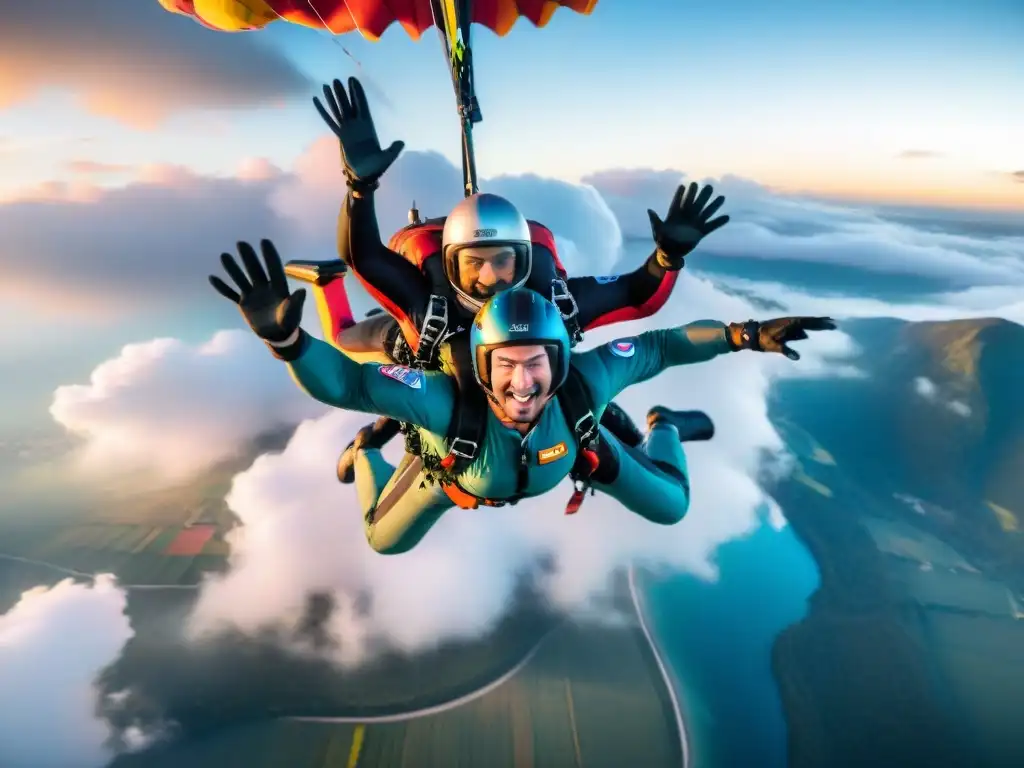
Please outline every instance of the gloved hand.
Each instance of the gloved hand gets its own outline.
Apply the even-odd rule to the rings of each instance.
[[[827,317],[787,317],[760,322],[750,320],[745,323],[734,323],[729,325],[729,342],[734,349],[750,349],[755,351],[780,353],[795,361],[801,359],[799,354],[787,345],[792,342],[807,339],[807,331],[820,331],[837,329],[835,321]]]
[[[248,243],[238,242],[237,247],[248,277],[230,254],[222,253],[221,260],[223,267],[238,287],[238,292],[218,277],[211,274],[209,280],[214,289],[223,296],[236,304],[253,332],[266,342],[275,356],[284,360],[295,360],[305,346],[307,338],[300,326],[306,293],[304,288],[290,294],[281,258],[270,240],[261,240],[260,246],[266,266],[265,271],[254,250]]]
[[[684,184],[678,187],[670,205],[665,222],[651,208],[647,211],[650,219],[653,237],[657,248],[658,263],[667,270],[677,271],[683,268],[685,257],[695,248],[702,238],[728,223],[730,219],[728,215],[710,219],[724,204],[725,198],[720,195],[708,204],[714,189],[708,184],[698,193],[699,185],[692,181],[687,189]],[[684,201],[684,188],[687,192]]]
[[[333,82],[333,93],[330,86],[323,85],[324,99],[330,110],[330,115],[318,98],[314,97],[313,102],[323,120],[337,137],[340,143],[344,172],[349,186],[356,192],[373,190],[377,187],[379,179],[396,159],[405,146],[403,141],[395,141],[385,150],[381,148],[364,90],[358,80],[353,77],[348,79],[350,97],[344,86],[337,78]]]

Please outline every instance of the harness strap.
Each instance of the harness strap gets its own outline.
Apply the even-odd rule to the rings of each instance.
[[[584,339],[580,326],[578,306],[565,281],[559,278],[554,278],[551,283],[551,301],[558,309],[569,333],[571,343],[573,346]]]
[[[426,367],[433,365],[437,358],[438,348],[448,327],[448,303],[444,297],[433,293],[429,299],[425,316],[420,330],[418,346],[415,355],[415,360],[419,366]]]
[[[600,435],[598,422],[593,412],[593,398],[589,387],[580,372],[570,364],[569,373],[566,380],[558,392],[558,399],[564,415],[572,429],[577,445],[577,459],[569,475],[574,485],[574,491],[566,507],[566,514],[574,514],[578,511],[591,484],[591,477],[600,465],[600,458],[597,451]]]

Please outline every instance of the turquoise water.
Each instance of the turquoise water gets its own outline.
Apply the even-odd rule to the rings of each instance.
[[[784,767],[787,761],[785,720],[770,664],[771,648],[777,633],[805,615],[809,597],[820,583],[816,562],[788,526],[778,532],[764,522],[749,536],[722,546],[716,555],[721,577],[711,584],[689,575],[641,579],[649,623],[676,681],[689,737],[692,768],[730,768],[734,766]]]

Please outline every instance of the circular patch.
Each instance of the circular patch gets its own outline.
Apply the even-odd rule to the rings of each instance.
[[[610,343],[609,347],[612,354],[624,358],[631,358],[635,353],[635,346],[632,341],[624,340],[619,340]]]

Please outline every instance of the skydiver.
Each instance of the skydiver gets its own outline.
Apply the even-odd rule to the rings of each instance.
[[[420,268],[381,242],[372,192],[405,145],[399,140],[382,150],[361,83],[350,77],[348,94],[339,79],[323,89],[326,107],[314,98],[315,106],[340,143],[343,168],[349,190],[339,215],[338,253],[374,297],[394,316],[395,323],[382,316],[348,327],[331,340],[358,359],[387,350],[396,361],[430,369],[440,366],[455,375],[463,390],[475,389],[465,329],[484,301],[500,290],[524,285],[552,298],[568,327],[572,344],[582,339],[582,332],[605,325],[650,316],[664,305],[689,254],[705,236],[728,223],[729,216],[715,216],[724,203],[722,195],[712,200],[713,188],[692,183],[678,188],[663,222],[654,211],[649,211],[655,248],[645,263],[631,273],[606,277],[567,277],[557,259],[552,233],[535,222],[528,222],[510,202],[494,194],[477,194],[460,202],[440,227],[408,229],[397,236],[408,242],[415,233],[434,232],[416,243],[425,258]],[[338,464],[339,479],[353,481],[352,461],[357,444],[381,448],[400,428],[394,420],[380,419],[351,442]],[[644,436],[624,411],[610,402],[602,414],[602,424],[625,444],[637,446]],[[455,423],[451,437],[470,436],[475,431],[472,425]],[[441,314],[430,310],[443,305],[444,322],[429,327]],[[446,341],[445,359],[437,360],[440,340]],[[324,262],[313,269],[331,269],[331,262]],[[329,320],[330,334],[340,324]],[[319,302],[330,312],[330,302]]]
[[[638,449],[626,446],[596,424],[604,408],[623,388],[655,377],[668,367],[705,361],[724,353],[745,349],[782,353],[794,360],[800,357],[788,344],[808,337],[806,332],[835,329],[832,319],[799,317],[727,325],[714,321],[699,321],[668,330],[652,331],[575,355],[559,309],[534,291],[520,287],[496,294],[478,313],[470,329],[471,362],[475,381],[488,397],[487,427],[476,459],[435,484],[410,455],[397,471],[382,459],[379,449],[363,447],[356,457],[357,488],[368,541],[377,552],[394,554],[410,550],[446,510],[467,496],[486,506],[500,506],[549,492],[567,476],[611,495],[627,508],[653,522],[668,525],[678,522],[689,508],[689,482],[681,432],[690,428],[686,414],[656,406],[649,411],[647,435]],[[264,265],[248,243],[237,245],[245,272],[229,253],[220,259],[237,290],[215,275],[209,281],[220,294],[237,304],[248,325],[289,368],[294,379],[310,396],[335,407],[379,414],[416,426],[424,446],[437,458],[447,454],[449,425],[463,395],[452,376],[390,364],[359,364],[329,344],[311,337],[300,326],[305,289],[290,294],[281,260],[271,241],[260,242]],[[587,411],[577,419],[581,404]]]

